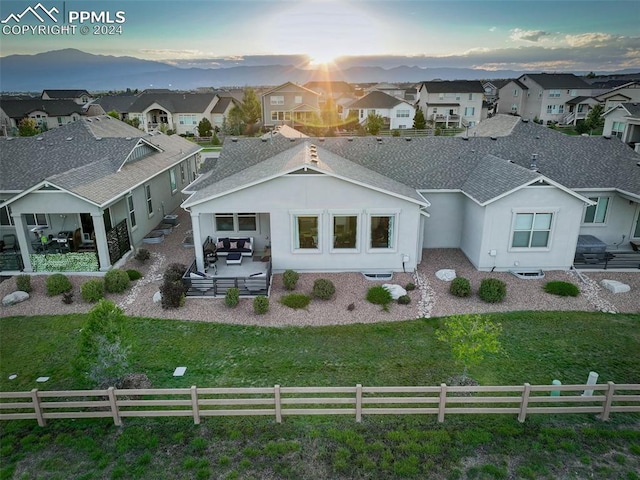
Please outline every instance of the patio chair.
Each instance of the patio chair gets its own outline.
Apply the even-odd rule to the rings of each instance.
[[[19,245],[17,241],[17,238],[15,234],[7,234],[3,235],[2,240],[4,245],[4,249],[8,249],[7,250],[11,249],[17,252],[19,249]]]

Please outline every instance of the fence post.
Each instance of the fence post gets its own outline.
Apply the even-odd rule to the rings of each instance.
[[[357,383],[356,388],[356,422],[359,423],[361,422],[362,414],[362,385]]]
[[[115,426],[122,426],[122,421],[120,417],[116,399],[115,390],[113,386],[107,388],[109,401],[114,422]]]
[[[199,411],[198,398],[197,387],[195,386],[191,386],[190,390],[191,396],[192,409],[194,420],[194,424],[198,425],[199,423],[200,425],[200,416]]]
[[[32,403],[39,426],[45,426],[46,423],[42,413],[40,402],[38,395],[38,389],[32,389],[31,392]]]
[[[281,403],[280,398],[280,385],[275,384],[274,388],[274,392],[275,410],[276,422],[278,423],[282,423]]]
[[[521,402],[520,411],[518,417],[518,422],[523,423],[526,417],[529,398],[530,394],[531,386],[529,383],[525,383],[523,393],[521,398]]]
[[[611,381],[607,382],[608,388],[606,394],[605,401],[603,407],[603,413],[601,417],[602,420],[605,421],[609,420],[611,405],[612,405],[613,397],[615,389],[615,384]]]
[[[438,422],[444,422],[446,402],[447,390],[447,385],[443,382],[440,387],[441,388],[440,393],[439,399]]]

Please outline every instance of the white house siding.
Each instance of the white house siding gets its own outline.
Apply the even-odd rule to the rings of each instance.
[[[392,109],[386,111],[390,119],[390,130],[399,129],[406,129],[413,128],[413,124],[415,113],[415,108],[408,104],[404,103],[397,105]],[[409,110],[409,117],[398,117],[398,111],[402,110]],[[387,114],[380,114],[384,116]]]
[[[557,188],[549,186],[534,186],[524,188],[486,206],[484,226],[481,236],[476,240],[478,248],[471,250],[464,250],[471,261],[479,270],[491,270],[494,266],[499,271],[527,268],[540,268],[547,270],[568,269],[573,263],[584,203],[577,198]],[[515,249],[511,247],[513,221],[516,212],[524,213],[533,212],[545,213],[550,212],[554,214],[553,219],[549,247],[538,249]],[[492,257],[489,253],[492,249],[496,251],[496,256]]]
[[[481,254],[483,233],[486,224],[485,220],[486,212],[486,208],[479,205],[475,202],[465,196],[463,204],[463,226],[462,230],[460,248],[474,266],[479,269],[479,261]]]
[[[624,138],[624,129],[622,134],[613,132],[613,126],[614,122],[623,123],[626,129],[627,120],[625,117],[629,115],[629,113],[624,107],[620,106],[615,109],[611,111],[604,117],[603,136],[615,136],[619,138]]]
[[[621,248],[630,249],[629,241],[633,232],[637,203],[631,202],[627,199],[620,196],[615,192],[611,191],[580,191],[579,193],[588,198],[608,197],[609,201],[604,223],[581,223],[580,230],[580,235],[592,235],[611,246],[619,244]],[[581,217],[581,222],[584,222],[586,207],[584,207]],[[624,234],[624,241],[622,237]]]
[[[465,196],[461,193],[457,192],[438,193],[434,192],[422,192],[422,194],[432,205],[427,209],[430,216],[424,220],[424,225],[423,248],[460,248],[463,225]]]
[[[523,116],[528,116],[529,114],[524,112],[524,104],[528,90],[524,89],[519,85],[513,82],[509,82],[499,90],[498,107],[498,113],[507,114],[517,114]]]
[[[408,255],[409,259],[405,264],[406,271],[413,271],[417,265],[420,247],[419,242],[420,214],[418,205],[390,195],[325,175],[289,175],[271,180],[192,207],[192,216],[199,214],[201,219],[200,224],[201,242],[209,235],[215,236],[211,213],[240,212],[260,212],[270,217],[270,239],[273,269],[277,271],[285,270],[334,272],[343,271],[402,271],[402,254]],[[368,246],[369,233],[367,225],[367,214],[397,213],[395,229],[396,235],[395,249],[383,252],[371,252]],[[333,251],[330,235],[331,213],[358,216],[357,251],[343,252]],[[318,235],[319,252],[302,250],[294,251],[294,214],[320,215]],[[264,234],[260,231],[259,236],[264,240]]]

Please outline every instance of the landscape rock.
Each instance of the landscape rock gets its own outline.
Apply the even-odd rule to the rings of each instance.
[[[407,294],[407,292],[404,288],[399,285],[393,284],[383,284],[382,287],[389,291],[391,294],[393,300],[397,300],[399,297]]]
[[[437,271],[435,275],[439,279],[443,281],[449,282],[456,278],[456,274],[455,270],[449,269],[442,269]]]
[[[161,292],[159,291],[157,291],[153,296],[153,302],[156,303],[160,303],[162,300]]]
[[[615,294],[620,293],[625,293],[630,291],[630,286],[621,282],[615,280],[603,279],[600,283],[602,287],[607,289]]]
[[[24,301],[29,299],[30,295],[26,292],[22,291],[16,291],[9,294],[4,297],[2,301],[2,306],[10,306]]]

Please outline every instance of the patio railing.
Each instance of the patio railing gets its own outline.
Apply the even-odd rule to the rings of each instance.
[[[577,254],[574,259],[574,267],[577,269],[635,269],[640,270],[640,252],[630,251],[621,251],[621,252],[587,253]]]
[[[220,276],[194,277],[197,270],[195,259],[183,276],[183,282],[187,288],[187,297],[204,296],[223,297],[230,288],[238,288],[240,296],[253,296],[264,295],[268,297],[272,271],[271,261],[268,263],[266,274],[259,274],[247,277],[230,277]]]
[[[0,271],[22,271],[24,267],[22,258],[20,252],[0,252]]]

